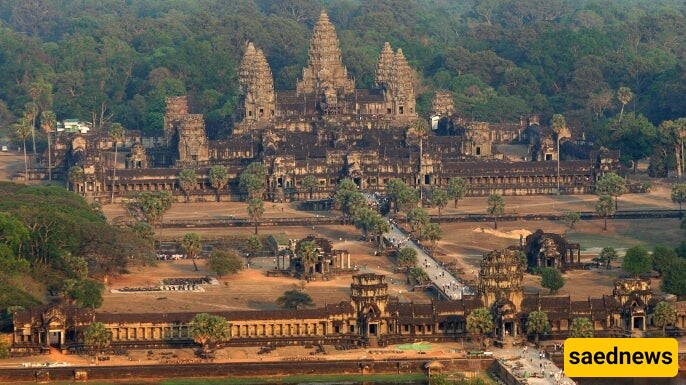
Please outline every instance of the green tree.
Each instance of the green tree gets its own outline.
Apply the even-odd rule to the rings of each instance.
[[[30,121],[25,118],[21,118],[18,122],[13,125],[14,132],[23,142],[22,149],[23,147],[23,153],[25,169],[25,180],[27,181],[29,180],[28,167],[28,160],[26,150],[26,138],[30,135],[32,131],[32,127],[30,125]]]
[[[640,274],[650,272],[652,268],[652,258],[647,250],[641,245],[636,245],[626,250],[626,252],[622,264],[622,268],[627,272],[637,278]]]
[[[145,241],[154,246],[155,236],[155,232],[154,227],[150,224],[146,222],[140,221],[136,221],[131,230],[141,239]]]
[[[675,166],[678,178],[681,179],[684,171],[684,139],[686,139],[686,118],[679,118],[674,121],[670,120],[663,121],[658,128],[658,137],[665,146],[666,147],[672,147],[675,157]],[[665,150],[664,158],[668,157]]]
[[[64,266],[64,271],[68,276],[77,280],[85,280],[88,276],[88,263],[83,257],[75,255],[68,251],[64,251],[63,255],[61,256],[62,262]]]
[[[265,190],[267,171],[266,167],[261,163],[255,162],[248,165],[239,178],[239,188],[247,194],[248,200],[254,198],[262,198]]]
[[[547,315],[544,311],[537,310],[529,312],[526,323],[526,330],[528,334],[533,334],[535,337],[535,344],[538,345],[540,335],[546,333],[550,331],[550,325],[549,320]]]
[[[228,322],[224,317],[212,315],[205,313],[200,313],[195,315],[189,324],[189,333],[195,342],[201,344],[202,350],[205,354],[222,342],[228,341],[230,334],[230,330]]]
[[[632,91],[629,87],[622,86],[623,87],[619,87],[617,94],[617,97],[619,101],[622,106],[621,107],[619,121],[621,122],[624,113],[624,109],[627,104],[630,103],[633,98],[634,95]]]
[[[560,271],[556,268],[543,268],[541,274],[541,286],[545,288],[550,289],[550,294],[557,294],[560,288],[564,287],[565,281]]]
[[[604,225],[603,230],[607,232],[607,217],[614,215],[616,211],[616,207],[614,202],[612,201],[612,197],[608,195],[601,195],[595,207],[595,212],[604,219]]]
[[[663,276],[674,259],[679,258],[675,250],[661,245],[657,245],[654,249],[652,255],[652,268],[660,274],[660,276]]]
[[[160,225],[166,212],[172,208],[173,197],[170,191],[162,191],[160,192],[143,192],[136,195],[134,199],[127,204],[127,211],[133,218],[145,221],[154,227]]]
[[[55,130],[56,126],[56,114],[52,111],[43,111],[41,114],[41,127],[43,131],[46,135],[48,147],[48,180],[51,181],[52,179],[52,152],[51,148],[52,138],[52,134]]]
[[[298,290],[288,290],[281,296],[277,298],[276,303],[284,308],[289,309],[294,309],[296,310],[308,307],[313,307],[314,305],[312,298],[306,293],[302,292]]]
[[[317,179],[314,175],[309,174],[304,177],[302,182],[302,186],[309,194],[309,199],[313,199],[313,195],[319,188],[319,183]]]
[[[342,179],[337,186],[334,195],[334,200],[336,205],[343,213],[346,220],[353,216],[358,208],[366,207],[366,199],[358,190],[354,182],[350,178]]]
[[[94,309],[102,307],[103,299],[102,295],[105,289],[105,287],[103,283],[90,279],[84,279],[76,282],[69,294],[71,298],[73,298],[79,306],[83,308]]]
[[[686,183],[676,183],[672,186],[671,193],[671,198],[672,202],[679,204],[680,212],[682,212],[682,203],[686,202]]]
[[[398,200],[400,196],[401,191],[407,188],[405,182],[400,179],[396,178],[391,178],[388,182],[386,186],[386,193],[387,197],[392,204],[395,212],[397,213],[399,211]]]
[[[183,238],[181,242],[181,248],[184,253],[188,258],[192,259],[195,271],[198,271],[198,267],[196,261],[199,254],[202,249],[202,245],[199,233],[186,233]]]
[[[415,249],[408,247],[404,247],[399,251],[397,253],[397,259],[399,267],[412,267],[416,265],[418,260],[417,256],[417,252]]]
[[[601,262],[605,263],[606,267],[607,270],[611,269],[611,263],[616,260],[618,259],[618,255],[615,249],[611,247],[604,247],[601,251],[598,257]]]
[[[353,222],[354,226],[360,229],[368,240],[370,235],[374,236],[377,247],[381,247],[382,235],[390,230],[390,226],[387,220],[381,216],[378,212],[368,207],[361,207],[356,210],[354,215]]]
[[[664,301],[660,301],[655,307],[653,314],[653,321],[655,325],[662,328],[663,335],[665,335],[666,326],[675,323],[677,319],[675,307],[672,303]]]
[[[626,191],[626,180],[620,176],[614,173],[608,173],[602,176],[598,181],[596,185],[596,194],[600,196],[608,195],[614,197],[614,206],[615,212],[618,208],[617,201],[619,196],[623,195]],[[613,215],[613,213],[609,215]]]
[[[226,186],[229,180],[228,171],[225,166],[219,165],[215,165],[210,168],[209,173],[209,178],[211,186],[215,189],[216,195],[216,201],[220,203],[220,190]]]
[[[117,161],[118,147],[118,143],[124,138],[125,130],[123,126],[119,123],[115,123],[111,125],[109,132],[110,139],[112,140],[115,152],[114,160],[112,168],[111,194],[111,202],[109,203],[114,203],[114,194],[115,190],[114,187],[116,176]]]
[[[584,317],[573,318],[569,331],[568,338],[593,338],[594,334],[594,327],[592,322],[588,318]]]
[[[314,271],[315,266],[318,261],[319,257],[319,253],[317,250],[317,246],[315,242],[311,240],[303,241],[297,243],[295,255],[300,259],[304,272],[305,277],[309,280]]]
[[[401,190],[397,200],[397,204],[400,211],[407,213],[418,205],[420,201],[420,196],[417,190],[409,186]]]
[[[576,224],[580,221],[580,214],[577,212],[568,212],[564,214],[563,219],[565,223],[570,229],[574,229]]]
[[[421,239],[423,234],[424,230],[429,223],[430,219],[428,212],[422,207],[415,207],[407,213],[407,218],[410,225],[412,231],[417,233],[418,238]]]
[[[424,285],[430,282],[430,278],[428,274],[425,270],[420,267],[411,267],[408,272],[408,277],[413,284],[420,285]]]
[[[243,263],[239,257],[235,253],[225,250],[215,249],[210,255],[208,262],[208,268],[216,273],[219,279],[220,278],[225,275],[238,273],[243,267]]]
[[[423,237],[427,240],[431,242],[431,248],[434,249],[437,243],[442,237],[442,231],[440,227],[437,223],[430,223],[425,227]]]
[[[686,260],[682,258],[677,258],[672,260],[665,272],[662,279],[661,289],[666,292],[677,296],[682,299],[686,294]]]
[[[83,331],[84,343],[87,346],[91,349],[91,351],[101,350],[110,345],[112,338],[112,334],[110,330],[106,328],[104,324],[100,322],[93,322]]]
[[[197,184],[197,177],[196,173],[194,169],[184,169],[180,171],[178,177],[179,185],[184,193],[185,198],[185,202],[188,203],[189,201],[189,196],[190,192],[194,190]]]
[[[431,201],[431,205],[438,208],[438,221],[440,224],[440,219],[443,208],[447,206],[448,202],[448,195],[445,189],[437,188],[432,192]]]
[[[467,323],[466,327],[468,332],[478,337],[479,341],[479,346],[483,346],[483,336],[492,332],[495,327],[492,314],[487,308],[478,308],[469,313],[466,318]]]
[[[258,198],[251,198],[248,202],[247,212],[250,219],[254,224],[254,234],[257,235],[258,233],[258,228],[259,222],[263,216],[265,211],[263,201]]]
[[[609,126],[613,128],[609,143],[611,148],[620,150],[620,159],[626,164],[633,164],[633,173],[636,173],[636,169],[638,161],[652,154],[657,138],[657,128],[644,116],[631,113],[626,115],[624,119],[620,121],[609,121]]]
[[[259,237],[255,235],[251,235],[246,241],[244,246],[246,251],[251,258],[256,256],[263,250],[263,245]]]
[[[487,200],[487,213],[493,217],[494,221],[494,228],[497,229],[498,227],[498,223],[497,221],[498,217],[504,214],[505,208],[505,204],[504,200],[502,196],[498,194],[491,194]]]
[[[33,151],[33,157],[35,158],[37,155],[37,151],[35,138],[35,134],[36,120],[38,116],[38,108],[37,104],[33,102],[25,103],[24,117],[29,124],[31,137],[32,137]]]
[[[461,178],[457,177],[455,178],[451,178],[448,183],[447,189],[447,193],[449,198],[454,200],[454,208],[457,208],[458,200],[464,198],[467,192],[466,181]]]

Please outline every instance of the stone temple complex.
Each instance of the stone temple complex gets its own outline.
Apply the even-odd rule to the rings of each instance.
[[[53,148],[56,174],[68,178],[68,170],[74,166],[83,167],[85,177],[70,181],[70,188],[94,199],[125,198],[143,191],[169,190],[181,197],[178,175],[182,169],[194,169],[198,182],[188,198],[195,201],[215,200],[209,179],[209,168],[222,164],[229,172],[229,184],[218,194],[223,201],[241,199],[238,183],[240,173],[248,163],[259,162],[267,168],[265,200],[284,201],[310,198],[301,183],[308,174],[320,182],[314,198],[328,197],[341,178],[350,178],[362,189],[383,192],[389,179],[400,178],[408,185],[427,190],[446,185],[450,178],[461,177],[467,181],[468,195],[478,196],[496,193],[508,195],[592,192],[596,180],[605,172],[618,170],[617,154],[612,152],[569,151],[568,159],[559,162],[558,148],[575,148],[576,142],[553,132],[538,116],[522,117],[518,123],[493,123],[469,121],[455,108],[452,95],[446,91],[437,91],[432,106],[431,124],[418,124],[429,117],[419,117],[416,110],[416,77],[401,48],[386,43],[381,47],[374,73],[374,86],[369,89],[358,89],[345,66],[335,28],[323,11],[312,32],[307,64],[292,90],[275,90],[273,72],[263,51],[252,43],[247,44],[238,72],[241,100],[229,132],[220,133],[218,140],[209,138],[202,115],[192,113],[193,101],[184,96],[167,99],[163,133],[151,134],[128,131],[118,147],[120,157],[114,165],[114,144],[106,133],[92,130],[88,133],[58,134]],[[517,159],[505,157],[496,147],[501,144],[519,144],[528,151]],[[41,178],[40,169],[32,177]]]

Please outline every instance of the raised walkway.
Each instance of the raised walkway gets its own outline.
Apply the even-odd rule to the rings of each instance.
[[[528,347],[526,350],[521,347],[504,348],[502,349],[497,349],[493,352],[501,367],[509,376],[504,373],[497,373],[502,377],[509,377],[517,383],[531,385],[575,385],[576,383],[570,378],[564,375],[561,369],[557,367],[553,361],[545,357],[541,358],[539,351]],[[505,381],[509,383],[514,381]]]

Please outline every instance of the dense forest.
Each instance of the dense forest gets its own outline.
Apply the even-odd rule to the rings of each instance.
[[[103,282],[109,275],[124,273],[129,266],[151,262],[148,258],[152,253],[151,231],[123,228],[117,228],[108,224],[98,206],[88,203],[81,197],[60,187],[34,187],[6,182],[0,182],[0,292],[0,328],[7,327],[12,308],[17,306],[26,307],[42,301],[47,290],[81,306],[92,308],[99,307],[102,301]]]
[[[358,87],[371,87],[376,58],[385,40],[402,49],[417,73],[421,111],[427,113],[434,88],[453,90],[459,110],[466,116],[489,121],[511,121],[526,113],[563,113],[573,124],[591,126],[615,114],[622,105],[615,96],[621,86],[630,88],[634,95],[626,109],[646,117],[653,124],[686,115],[686,106],[680,99],[685,90],[686,6],[682,1],[612,0],[472,0],[463,1],[383,0],[371,1],[349,0],[246,0],[232,1],[210,0],[129,1],[119,0],[2,0],[0,4],[0,120],[5,126],[22,116],[26,103],[51,104],[59,119],[73,117],[101,122],[114,119],[129,129],[160,129],[165,96],[189,93],[198,111],[206,114],[208,125],[216,129],[228,127],[238,99],[236,69],[248,40],[265,51],[279,89],[293,88],[305,62],[310,31],[322,9],[326,10],[337,29],[345,62]]]

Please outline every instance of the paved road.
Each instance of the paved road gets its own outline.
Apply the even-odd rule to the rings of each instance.
[[[443,294],[447,298],[456,300],[461,299],[463,295],[473,294],[472,289],[467,286],[456,277],[451,274],[448,270],[444,268],[428,253],[423,248],[419,246],[395,224],[391,221],[391,230],[383,236],[391,243],[401,249],[404,247],[409,247],[417,251],[417,267],[423,268],[427,273],[432,282]]]
[[[496,349],[493,353],[496,358],[501,359],[506,368],[517,377],[522,378],[528,376],[527,383],[530,385],[575,385],[574,381],[562,373],[561,369],[556,366],[552,361],[546,358],[540,358],[538,350],[528,347],[525,352],[521,347],[514,348]],[[535,378],[531,376],[534,374],[541,376],[542,374],[542,378]]]
[[[467,286],[456,277],[451,274],[448,270],[444,268],[426,251],[411,239],[393,220],[386,216],[387,219],[391,225],[390,231],[384,234],[384,238],[397,248],[409,247],[417,251],[417,262],[416,266],[424,269],[427,273],[431,281],[446,298],[454,300],[462,299],[462,295],[468,295],[473,294],[472,289]],[[362,192],[368,201],[377,205],[381,204],[379,194]]]

